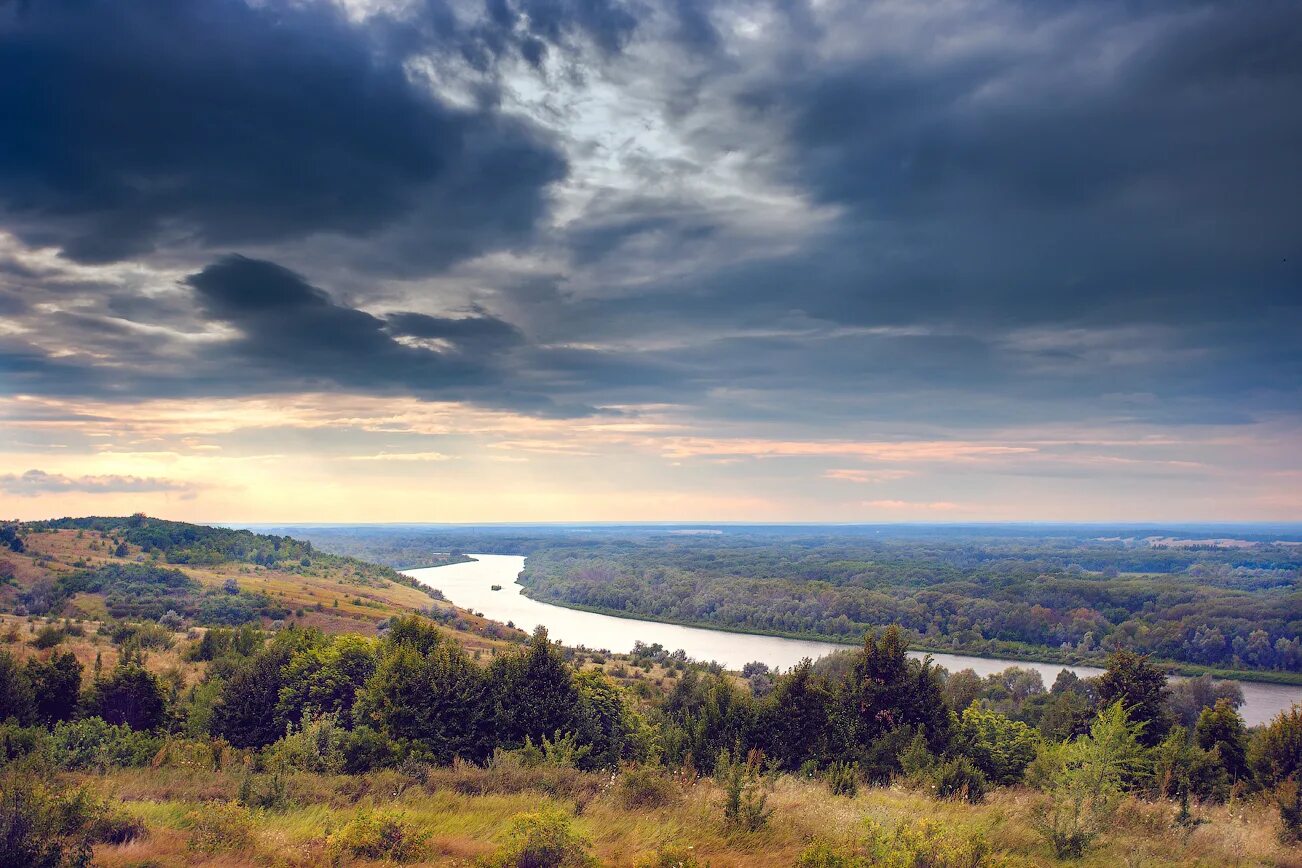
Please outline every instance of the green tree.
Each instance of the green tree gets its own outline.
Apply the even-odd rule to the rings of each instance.
[[[376,656],[372,641],[357,635],[333,637],[328,643],[303,649],[294,654],[284,669],[277,708],[278,717],[294,724],[305,716],[331,715],[344,724],[349,724],[356,694],[376,670]]]
[[[156,728],[164,722],[166,715],[165,693],[156,676],[137,661],[120,663],[107,678],[101,679],[94,684],[87,704],[89,713],[113,725],[125,725],[134,730],[147,730]]]
[[[1122,703],[1115,702],[1098,714],[1087,735],[1065,743],[1044,745],[1036,759],[1036,778],[1047,795],[1037,804],[1032,820],[1036,828],[1049,842],[1061,859],[1081,856],[1112,819],[1128,781],[1133,780],[1145,764],[1144,748],[1138,739],[1142,727],[1130,721]]]
[[[1108,657],[1106,671],[1098,678],[1098,691],[1100,707],[1105,709],[1118,701],[1124,706],[1130,721],[1144,725],[1140,737],[1142,744],[1150,747],[1160,743],[1170,729],[1171,721],[1167,706],[1169,694],[1165,674],[1157,667],[1149,663],[1147,657],[1127,650],[1117,650]]]
[[[220,700],[212,711],[212,733],[224,738],[235,747],[261,748],[274,742],[284,735],[288,722],[278,713],[281,689],[285,686],[284,670],[297,652],[324,644],[326,638],[318,631],[292,627],[277,634],[274,640],[254,655],[241,663],[225,682]]]
[[[992,784],[1009,785],[1020,781],[1026,768],[1035,757],[1040,740],[1037,732],[1021,721],[1016,721],[996,712],[982,708],[976,701],[963,710],[954,733],[953,747],[961,754],[968,757]]]
[[[939,675],[929,659],[920,661],[909,658],[903,631],[892,625],[880,634],[866,633],[863,647],[855,656],[848,680],[843,686],[840,705],[841,714],[839,736],[848,752],[869,758],[870,752],[878,756],[864,762],[870,774],[890,773],[898,770],[898,750],[890,749],[884,757],[881,750],[869,750],[873,745],[891,735],[898,737],[887,740],[891,744],[902,738],[899,749],[907,745],[912,730],[923,729],[932,752],[939,754],[947,747],[951,722]]]
[[[834,694],[826,679],[814,672],[811,661],[806,658],[778,679],[775,688],[762,705],[757,726],[757,737],[769,756],[779,761],[786,770],[796,770],[810,759],[822,765],[829,757],[829,723]]]
[[[72,719],[76,712],[80,693],[83,668],[72,652],[66,652],[54,656],[49,661],[29,660],[26,666],[26,675],[32,686],[37,717],[44,725],[51,726],[58,722]]]
[[[8,651],[0,651],[0,722],[12,718],[22,725],[30,724],[36,717],[36,707],[31,684],[25,671],[18,664]]]
[[[724,750],[740,752],[754,741],[755,710],[750,692],[737,687],[730,678],[719,673],[705,672],[693,669],[680,678],[661,708],[668,722],[664,735],[667,760],[681,763],[689,758],[706,771],[711,771],[716,760]]]
[[[1291,708],[1281,713],[1255,735],[1249,747],[1249,765],[1263,787],[1272,788],[1291,778],[1302,776],[1302,704],[1294,704]]]
[[[1230,700],[1223,698],[1215,701],[1215,705],[1202,711],[1196,723],[1194,734],[1198,745],[1204,750],[1218,752],[1221,763],[1231,780],[1236,781],[1246,777],[1248,773],[1246,732],[1244,722]]]
[[[494,696],[494,720],[497,739],[504,745],[514,747],[523,745],[527,737],[538,743],[543,736],[579,731],[582,720],[582,698],[573,681],[571,670],[557,646],[549,640],[545,627],[538,627],[527,648],[518,653],[499,655],[488,668]]]
[[[400,643],[387,651],[359,697],[356,716],[392,739],[405,742],[423,758],[439,763],[448,763],[456,756],[479,761],[489,754],[490,699],[486,674],[474,665],[457,643],[447,642],[433,646],[427,654],[421,654],[416,644]]]

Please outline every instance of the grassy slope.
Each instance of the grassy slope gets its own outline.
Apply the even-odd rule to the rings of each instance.
[[[501,643],[480,635],[490,621],[432,598],[420,590],[371,575],[359,576],[359,566],[344,559],[319,560],[308,567],[271,568],[235,561],[214,565],[161,564],[183,572],[210,588],[218,588],[233,577],[243,590],[262,592],[290,610],[304,609],[303,617],[291,616],[290,621],[336,633],[375,635],[379,622],[395,614],[433,608],[455,611],[468,629],[452,631],[469,650],[486,649]],[[5,552],[4,558],[16,566],[16,583],[0,588],[0,609],[12,611],[20,592],[42,578],[56,579],[59,575],[76,571],[79,560],[93,567],[104,563],[150,562],[141,550],[131,546],[125,558],[113,558],[107,536],[96,531],[57,530],[50,532],[25,534],[27,551],[21,554]],[[104,599],[101,594],[80,594],[71,601],[72,614],[97,621],[105,617]],[[368,565],[361,565],[364,574]]]

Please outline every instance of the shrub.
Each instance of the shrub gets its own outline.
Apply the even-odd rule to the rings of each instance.
[[[36,868],[58,868],[63,862],[65,843],[48,793],[40,786],[17,776],[9,776],[0,790],[0,864]]]
[[[671,776],[664,768],[657,765],[643,765],[639,766],[627,766],[618,777],[615,787],[620,803],[626,808],[641,810],[662,807],[675,801],[679,795],[679,788]]]
[[[960,755],[946,760],[938,765],[932,772],[935,793],[938,798],[951,799],[960,799],[973,803],[981,802],[984,797],[986,788],[986,779],[980,769],[968,758]]]
[[[575,830],[569,817],[557,810],[546,810],[542,812],[520,815],[513,819],[508,835],[508,841],[490,863],[494,868],[584,868],[597,864],[589,854],[590,842]]]
[[[245,807],[265,809],[271,811],[284,811],[289,805],[286,787],[283,777],[276,773],[263,777],[247,773],[242,780],[236,800]]]
[[[1281,838],[1285,843],[1292,844],[1302,843],[1302,789],[1296,777],[1287,780],[1278,786],[1274,795],[1275,801],[1280,813],[1282,826],[1281,831]]]
[[[36,726],[26,727],[10,722],[0,723],[0,765],[29,756],[47,754],[50,747],[50,734],[44,727]]]
[[[253,841],[252,831],[253,817],[249,810],[236,802],[220,802],[206,805],[203,810],[192,812],[185,817],[191,829],[189,849],[205,853],[247,849]]]
[[[856,763],[834,762],[829,768],[825,775],[825,780],[831,793],[835,795],[844,796],[852,798],[858,793],[858,767]]]
[[[314,773],[335,774],[342,772],[345,766],[345,746],[348,739],[347,731],[337,725],[334,715],[323,715],[316,717],[305,717],[300,727],[296,728],[291,724],[286,735],[268,748],[268,758],[273,765]]]
[[[89,864],[92,845],[98,843],[119,844],[142,836],[145,830],[139,821],[112,808],[107,801],[96,798],[85,788],[62,793],[29,776],[10,773],[0,783],[0,865],[42,868]]]
[[[716,763],[715,777],[725,793],[724,816],[728,825],[754,832],[765,826],[772,812],[766,808],[767,795],[760,772],[760,754],[753,750],[745,761],[733,761],[726,749],[720,755]]]
[[[1136,739],[1137,725],[1130,722],[1119,701],[1098,714],[1088,734],[1071,742],[1042,748],[1035,762],[1035,777],[1046,792],[1032,819],[1034,827],[1051,845],[1059,858],[1077,858],[1085,852],[1113,816],[1127,778],[1133,774],[1144,755]]]
[[[65,631],[62,629],[53,625],[47,625],[41,629],[31,641],[30,644],[36,648],[41,649],[46,649],[54,647],[63,642],[66,637]]]
[[[825,841],[816,841],[805,850],[796,862],[797,868],[917,868],[991,868],[1007,864],[1005,858],[993,853],[984,836],[978,833],[969,833],[947,825],[923,819],[912,822],[905,821],[889,831],[872,821],[867,821],[865,834],[858,844],[847,846],[838,846]]]
[[[67,769],[84,769],[148,765],[163,745],[163,739],[143,732],[135,731],[124,725],[112,725],[97,716],[76,721],[59,723],[54,727],[51,749],[51,758],[58,765]]]
[[[415,832],[400,813],[389,811],[377,811],[363,808],[347,824],[327,838],[327,849],[333,857],[337,858],[342,855],[399,862],[409,862],[420,858],[425,853],[427,834]]]
[[[975,701],[962,712],[955,737],[959,752],[970,758],[990,782],[999,785],[1008,785],[1020,781],[1027,766],[1034,758],[1040,738],[1037,732],[1025,724],[993,711],[982,709]]]

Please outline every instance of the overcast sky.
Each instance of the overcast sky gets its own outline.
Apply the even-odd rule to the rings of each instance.
[[[1302,520],[1302,6],[1295,1],[917,0],[464,0],[263,0],[0,0],[0,514],[24,517],[135,512],[226,521],[803,520]]]

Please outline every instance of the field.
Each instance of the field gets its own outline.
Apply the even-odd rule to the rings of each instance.
[[[688,855],[715,868],[793,865],[814,840],[850,846],[874,823],[890,832],[902,823],[915,832],[929,823],[954,845],[980,836],[992,853],[983,864],[1060,865],[1030,826],[1031,808],[1038,794],[1018,787],[1001,790],[979,805],[937,800],[901,787],[863,789],[853,798],[831,796],[820,783],[785,775],[776,781],[766,803],[773,813],[767,827],[757,832],[731,831],[722,820],[723,793],[712,780],[676,781],[664,805],[647,808],[627,806],[618,777],[556,769],[494,773],[472,766],[427,770],[425,780],[391,771],[359,776],[292,775],[287,779],[288,806],[277,810],[253,810],[241,815],[248,838],[233,832],[234,846],[209,855],[190,847],[196,813],[236,798],[244,772],[161,767],[77,778],[98,792],[116,795],[149,828],[148,836],[129,843],[96,847],[95,862],[107,868],[135,866],[248,865],[313,866],[331,864],[326,839],[362,811],[377,806],[400,813],[415,836],[426,839],[416,864],[471,865],[497,851],[513,816],[553,807],[573,817],[575,828],[592,842],[592,852],[603,865],[633,865],[656,858],[658,852]],[[1259,804],[1235,804],[1194,809],[1203,822],[1188,831],[1172,825],[1174,806],[1128,800],[1102,844],[1076,865],[1089,866],[1224,865],[1302,865],[1302,853],[1277,843],[1278,820]],[[361,857],[347,864],[382,864]]]

